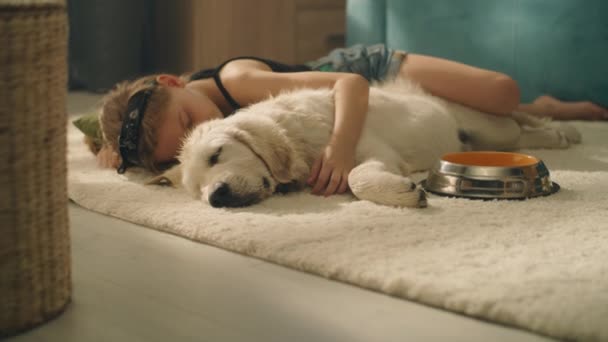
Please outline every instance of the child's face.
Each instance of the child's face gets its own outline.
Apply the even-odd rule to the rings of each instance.
[[[166,112],[160,114],[161,119],[157,131],[158,144],[155,150],[154,157],[157,162],[165,162],[174,160],[181,145],[182,139],[190,129],[200,123],[212,119],[224,117],[218,107],[205,95],[191,89],[182,87],[168,87],[169,91],[169,101]]]

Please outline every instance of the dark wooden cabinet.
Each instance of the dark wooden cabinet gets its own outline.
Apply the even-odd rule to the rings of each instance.
[[[226,59],[236,56],[251,55],[275,59],[287,63],[301,63],[321,57],[334,48],[344,46],[345,24],[345,0],[182,0],[178,1],[157,1],[155,31],[155,55],[157,69],[178,73],[214,66]]]

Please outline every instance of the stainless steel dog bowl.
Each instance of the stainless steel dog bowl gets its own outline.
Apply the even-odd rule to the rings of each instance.
[[[447,196],[483,199],[521,199],[549,195],[557,192],[560,188],[558,184],[551,181],[549,171],[541,160],[532,156],[518,153],[496,152],[463,152],[447,154],[440,159],[429,172],[426,180],[422,181],[422,187],[427,191],[435,194]]]

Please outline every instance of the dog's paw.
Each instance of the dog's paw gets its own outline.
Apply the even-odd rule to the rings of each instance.
[[[554,124],[557,129],[561,134],[567,140],[569,144],[577,144],[581,142],[582,140],[582,136],[578,129],[577,129],[572,125],[568,123],[560,122],[554,122]]]
[[[426,193],[421,187],[412,182],[408,182],[409,184],[405,186],[408,187],[408,191],[402,192],[394,205],[402,207],[421,208],[426,208],[428,205]]]
[[[557,148],[564,149],[570,147],[570,143],[565,133],[559,130],[557,130],[555,131],[558,137],[558,141],[559,141]]]
[[[393,182],[387,183],[371,182],[367,181],[363,182],[358,182],[349,177],[349,185],[353,194],[358,198],[362,200],[368,200],[378,204],[396,207],[423,208],[427,206],[426,194],[422,188],[413,183],[409,178],[404,181],[402,177],[397,178],[395,177]]]
[[[418,198],[417,207],[420,208],[426,208],[428,205],[426,193],[422,188],[419,188],[418,191]]]

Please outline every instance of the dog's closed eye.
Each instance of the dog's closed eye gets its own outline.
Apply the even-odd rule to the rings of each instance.
[[[218,163],[219,161],[219,157],[221,153],[222,149],[222,147],[220,147],[216,152],[209,157],[208,164],[211,167]]]

